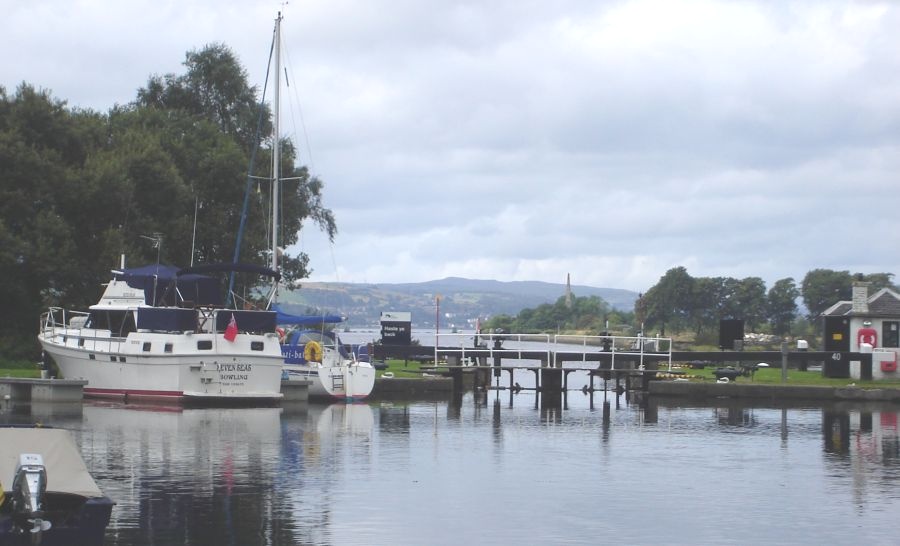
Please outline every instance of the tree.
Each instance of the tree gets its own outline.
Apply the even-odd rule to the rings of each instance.
[[[736,310],[736,314],[733,318],[743,318],[752,332],[755,328],[765,321],[766,317],[766,289],[764,281],[758,277],[747,277],[737,282],[733,295],[733,304]]]
[[[689,313],[689,318],[696,336],[700,337],[705,330],[714,330],[717,326],[717,322],[721,314],[721,302],[724,291],[725,278],[719,277],[711,278],[705,277],[695,278]]]
[[[260,117],[257,87],[249,85],[246,72],[230,48],[223,44],[215,43],[206,45],[203,49],[188,51],[183,64],[187,70],[183,75],[168,74],[163,77],[153,75],[145,88],[139,89],[135,104],[140,107],[156,108],[160,110],[181,112],[213,123],[223,132],[236,140],[248,154],[257,144],[256,140],[258,120],[262,118],[263,124],[258,132],[263,138],[272,134],[271,113],[266,109]]]
[[[862,275],[862,280],[872,283],[871,284],[869,292],[871,294],[884,288],[888,288],[896,291],[900,288],[892,282],[894,274],[890,273],[871,273],[873,274]]]
[[[566,299],[563,295],[553,304],[542,304],[535,308],[522,309],[515,318],[504,315],[499,315],[488,320],[484,326],[486,330],[500,328],[506,331],[511,331],[523,333],[569,331],[590,331],[599,332],[606,329],[605,322],[611,313],[609,305],[598,296],[582,297],[573,298],[571,307],[566,304]]]
[[[811,322],[829,307],[839,301],[852,299],[852,277],[849,271],[835,271],[827,269],[816,269],[808,272],[801,283],[801,291],[804,303],[809,312],[808,317]]]
[[[18,311],[0,318],[0,350],[8,359],[35,352],[34,329],[41,311],[48,305],[81,308],[95,302],[111,268],[118,267],[121,254],[135,265],[159,260],[178,265],[232,261],[245,193],[251,154],[257,143],[257,119],[261,139],[269,138],[269,148],[261,151],[250,175],[271,178],[271,121],[268,109],[259,110],[255,88],[248,86],[245,73],[227,47],[215,45],[187,55],[185,75],[152,78],[133,104],[113,108],[108,114],[68,109],[64,103],[23,83],[12,97],[0,86],[0,236],[0,274],[4,277],[0,298]],[[333,213],[322,205],[323,182],[295,163],[296,153],[291,141],[282,142],[280,247],[294,245],[305,219],[310,219],[332,239],[337,232]],[[265,265],[270,257],[271,184],[263,184],[259,197],[254,192],[241,250],[243,260]],[[310,274],[306,254],[282,258],[282,275],[289,287]],[[160,233],[163,247],[156,249],[144,237]],[[256,277],[247,279],[245,291],[259,281]]]
[[[785,278],[775,282],[767,295],[767,312],[772,330],[773,334],[782,336],[790,333],[792,325],[797,315],[797,309],[796,300],[800,295],[793,278]]]
[[[36,348],[34,337],[39,315],[48,303],[53,303],[84,287],[83,254],[90,246],[85,233],[80,230],[78,206],[82,199],[83,185],[78,173],[87,158],[103,141],[102,124],[98,115],[89,111],[69,111],[64,102],[53,98],[49,93],[23,83],[11,98],[0,86],[0,179],[0,273],[3,279],[0,298],[13,312],[0,315],[0,353],[9,358],[24,358]]]
[[[270,147],[260,152],[254,162],[254,177],[270,179],[273,138],[270,109],[264,108],[260,116],[255,87],[248,86],[246,74],[229,48],[220,43],[186,54],[186,74],[151,78],[146,88],[139,90],[136,110],[162,111],[169,120],[178,120],[176,125],[182,132],[172,134],[167,141],[171,153],[178,154],[177,163],[184,179],[189,185],[205,216],[197,235],[197,261],[231,261],[242,207],[234,205],[242,201],[247,184],[243,183],[257,135],[268,140]],[[281,142],[281,204],[279,234],[280,247],[285,248],[297,242],[304,219],[310,219],[333,240],[338,230],[332,211],[324,207],[322,202],[323,182],[310,174],[306,167],[295,167],[296,149],[288,139]],[[267,264],[271,243],[271,184],[257,183],[258,191],[252,198],[241,243],[241,259]],[[309,275],[309,257],[302,253],[296,256],[282,255],[281,272],[286,286],[292,288]],[[185,148],[184,132],[193,133],[196,139]],[[230,227],[231,240],[222,237],[222,226]]]
[[[646,327],[659,326],[663,336],[667,324],[678,324],[686,319],[689,315],[694,284],[694,279],[689,275],[684,267],[677,267],[668,270],[658,283],[649,289],[639,301],[643,306],[642,313],[646,313],[645,317]]]

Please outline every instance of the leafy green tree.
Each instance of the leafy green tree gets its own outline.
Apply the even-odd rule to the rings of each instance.
[[[827,269],[816,269],[808,272],[801,283],[801,292],[805,306],[808,310],[808,319],[811,321],[815,319],[826,309],[839,301],[851,299],[852,293],[852,282],[853,278],[849,271],[835,271]]]
[[[894,274],[890,273],[875,273],[871,274],[862,275],[862,280],[872,283],[869,291],[870,295],[884,288],[888,288],[896,291],[900,288],[892,282]]]
[[[535,308],[522,309],[515,318],[505,315],[500,315],[485,322],[484,328],[488,330],[500,328],[506,331],[524,333],[568,331],[588,331],[599,332],[604,330],[606,321],[612,316],[613,320],[610,324],[623,324],[622,320],[616,323],[615,319],[621,316],[611,311],[609,305],[596,295],[588,297],[573,297],[571,306],[567,305],[565,297],[560,297],[554,304],[542,304]]]
[[[758,277],[748,277],[737,281],[733,295],[732,293],[734,306],[737,310],[738,315],[733,318],[743,318],[748,327],[751,331],[755,330],[760,324],[766,322],[766,287],[764,281]]]
[[[213,123],[223,132],[233,138],[249,153],[256,145],[257,124],[260,118],[258,106],[258,88],[249,85],[246,72],[230,48],[220,42],[187,52],[184,64],[186,71],[183,75],[168,74],[164,76],[151,76],[146,87],[139,90],[136,105],[140,107],[150,107],[165,111],[179,112]],[[271,114],[267,109],[262,116],[264,124],[260,129],[260,134],[264,137],[272,134]]]
[[[244,199],[251,153],[256,145],[257,120],[261,117],[260,134],[270,147],[259,152],[252,175],[271,178],[271,119],[267,108],[260,115],[255,87],[248,86],[245,73],[227,47],[216,45],[187,55],[186,74],[152,78],[133,104],[113,107],[108,114],[68,109],[64,103],[23,83],[12,97],[0,86],[0,237],[0,272],[4,279],[0,299],[16,308],[18,313],[0,318],[0,349],[9,358],[35,350],[34,328],[45,305],[82,307],[95,302],[111,268],[119,266],[119,255],[126,255],[129,266],[160,261],[180,265],[231,261]],[[296,162],[296,151],[291,141],[282,141],[280,247],[294,245],[307,218],[332,238],[337,234],[334,216],[322,203],[324,184]],[[271,184],[262,183],[259,194],[253,193],[242,248],[242,260],[262,264],[269,263]],[[282,256],[282,275],[289,287],[309,275],[307,255]],[[145,238],[157,235],[164,241],[158,249]],[[247,278],[247,287],[258,280]]]
[[[782,336],[790,333],[792,325],[797,317],[797,308],[796,301],[800,294],[793,278],[784,278],[775,282],[768,292],[767,297],[767,311],[773,334]]]
[[[186,74],[151,78],[146,88],[140,90],[135,104],[138,110],[148,109],[163,112],[168,119],[178,120],[177,128],[194,133],[194,139],[187,148],[177,132],[166,140],[170,153],[179,155],[176,160],[183,178],[192,190],[195,200],[185,200],[193,207],[195,201],[203,211],[203,221],[198,224],[196,259],[201,262],[230,261],[234,250],[234,239],[241,221],[241,207],[234,205],[242,201],[245,188],[244,179],[249,161],[248,151],[255,145],[259,115],[256,88],[248,85],[246,74],[229,48],[218,43],[186,54]],[[281,204],[279,232],[280,247],[285,248],[295,243],[306,219],[310,219],[333,240],[337,232],[336,222],[331,210],[322,206],[323,182],[309,173],[306,167],[295,167],[296,149],[290,141],[283,139],[280,170],[281,186]],[[241,246],[241,259],[257,263],[268,263],[271,243],[271,184],[257,182],[257,192],[253,194]],[[269,139],[270,147],[257,154],[253,175],[260,178],[271,177],[272,127],[270,111],[265,108],[259,130],[261,137]],[[283,255],[280,261],[285,284],[290,287],[309,275],[307,255],[301,253],[296,256]],[[223,226],[230,230],[231,239],[223,238]]]
[[[493,332],[498,330],[505,332],[513,332],[515,327],[515,318],[506,314],[502,314],[489,318],[482,327],[482,332]]]
[[[11,358],[21,358],[35,349],[34,332],[40,313],[46,305],[72,294],[85,285],[84,271],[80,269],[83,253],[90,249],[90,240],[80,228],[81,213],[77,206],[83,201],[82,186],[78,173],[86,159],[104,139],[99,116],[89,111],[69,111],[64,102],[52,98],[49,93],[23,83],[12,97],[0,86],[0,179],[0,274],[4,280],[0,288],[0,300],[16,312],[0,314],[0,353]]]
[[[695,279],[689,311],[689,320],[697,337],[703,336],[704,331],[714,331],[717,327],[717,323],[720,316],[720,304],[724,289],[725,278],[720,277],[701,277]]]
[[[645,317],[646,327],[659,326],[661,335],[665,335],[665,329],[668,324],[677,326],[685,321],[689,317],[691,306],[691,300],[694,288],[694,279],[689,275],[684,267],[678,267],[668,270],[658,283],[648,290],[641,299],[642,313],[646,313]]]
[[[870,295],[883,288],[898,289],[892,282],[894,273],[852,274],[848,271],[836,271],[825,269],[816,269],[807,273],[802,283],[801,291],[805,305],[809,311],[808,319],[812,321],[830,306],[840,301],[850,300],[852,296],[852,285],[854,280],[866,281],[871,283],[869,291]]]

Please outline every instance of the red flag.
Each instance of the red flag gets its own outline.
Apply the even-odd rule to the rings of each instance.
[[[238,333],[238,329],[234,315],[232,313],[230,321],[224,332],[224,337],[227,341],[232,342],[234,341]]]

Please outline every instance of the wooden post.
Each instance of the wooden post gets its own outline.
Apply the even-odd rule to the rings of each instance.
[[[787,382],[788,351],[788,345],[786,341],[783,341],[781,345],[782,361],[781,380],[782,384]]]

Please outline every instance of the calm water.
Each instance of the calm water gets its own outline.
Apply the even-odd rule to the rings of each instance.
[[[373,401],[366,405],[301,405],[286,408],[192,409],[90,403],[74,408],[39,405],[1,408],[0,422],[39,421],[72,430],[97,483],[116,503],[106,543],[147,545],[358,544],[422,545],[493,544],[897,544],[900,515],[900,441],[897,406],[751,407],[724,400],[702,405],[657,399],[644,406],[595,394],[594,409],[582,392],[569,393],[566,409],[540,408],[533,393],[503,393],[477,397],[470,393],[456,401]]]

